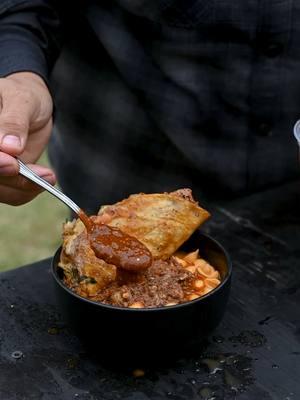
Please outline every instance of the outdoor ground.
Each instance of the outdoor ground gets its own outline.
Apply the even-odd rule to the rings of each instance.
[[[68,209],[58,200],[48,193],[44,192],[31,202],[23,206],[16,207],[0,204],[0,271],[6,270],[52,256],[55,250],[60,245],[62,224],[68,216]],[[43,166],[49,164],[44,154],[40,162]]]

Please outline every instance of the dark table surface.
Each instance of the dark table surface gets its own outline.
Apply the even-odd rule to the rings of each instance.
[[[270,191],[212,207],[213,217],[204,229],[220,241],[228,250],[233,260],[234,270],[231,296],[223,322],[205,344],[201,354],[192,358],[179,360],[168,366],[159,365],[150,367],[136,366],[145,370],[145,376],[137,378],[133,376],[132,369],[118,370],[103,366],[93,355],[88,354],[66,325],[56,305],[50,272],[50,260],[46,260],[8,272],[0,274],[0,400],[61,399],[100,400],[157,400],[166,399],[175,400],[218,399],[261,400],[275,399],[286,400],[300,400],[300,187],[300,183],[293,183]]]

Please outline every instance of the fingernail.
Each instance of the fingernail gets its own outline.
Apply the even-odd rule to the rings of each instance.
[[[14,135],[5,135],[2,140],[2,144],[9,146],[17,147],[21,147],[21,142],[19,137]]]

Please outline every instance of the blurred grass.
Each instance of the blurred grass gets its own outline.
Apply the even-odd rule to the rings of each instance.
[[[52,256],[56,248],[60,245],[62,224],[69,215],[69,210],[58,200],[48,193],[44,192],[31,202],[22,206],[16,207],[0,204],[0,225],[1,229],[0,244],[0,271],[6,270],[37,261],[44,258]],[[49,165],[46,154],[44,154],[38,162],[43,165]]]

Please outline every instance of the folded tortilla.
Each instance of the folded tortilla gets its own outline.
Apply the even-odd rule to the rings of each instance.
[[[200,207],[194,200],[190,189],[182,189],[171,193],[153,194],[138,194],[132,195],[128,198],[111,206],[102,206],[94,221],[116,227],[128,234],[136,238],[146,246],[152,254],[153,258],[165,260],[171,256],[191,235],[210,215],[207,211]]]
[[[202,208],[195,202],[189,189],[182,189],[171,193],[153,194],[135,194],[124,200],[113,205],[101,207],[97,216],[91,217],[95,223],[103,223],[115,227],[136,238],[150,250],[154,259],[167,260],[211,214]],[[115,266],[107,263],[101,259],[97,258],[90,245],[85,227],[81,221],[78,219],[64,224],[63,235],[63,248],[61,254],[59,266],[64,269],[64,279],[67,286],[73,288],[77,293],[86,297],[94,296],[116,279],[117,271]]]

